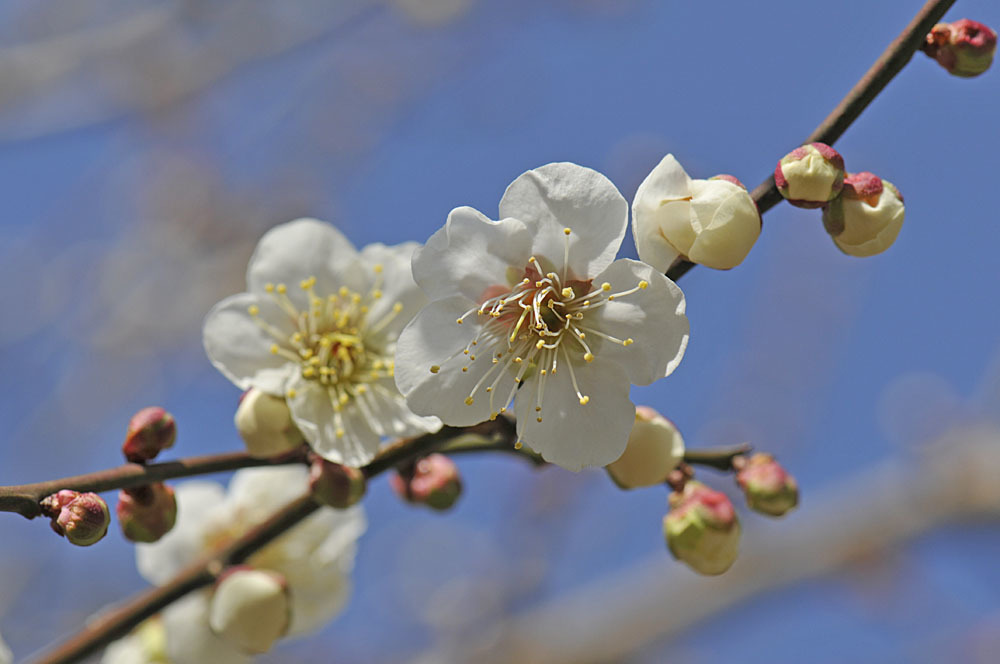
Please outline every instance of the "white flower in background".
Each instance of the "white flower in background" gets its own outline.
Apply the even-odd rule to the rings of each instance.
[[[0,636],[0,664],[11,664],[13,661],[13,655],[11,651]]]
[[[447,425],[471,425],[499,415],[514,401],[519,439],[541,453],[549,461],[572,470],[608,464],[623,453],[634,419],[634,407],[629,399],[629,383],[648,384],[674,371],[689,340],[684,298],[678,286],[648,265],[632,260],[614,260],[627,226],[627,203],[607,177],[572,163],[549,164],[521,175],[508,188],[500,203],[500,221],[493,221],[469,206],[452,210],[445,225],[413,257],[413,277],[433,301],[402,331],[397,348],[397,383],[414,412],[440,417]]]
[[[358,252],[340,232],[328,224],[306,218],[276,226],[262,237],[249,263],[247,274],[248,292],[225,299],[211,310],[204,324],[204,344],[212,364],[243,390],[255,388],[265,393],[286,398],[293,421],[314,450],[331,461],[361,467],[375,456],[382,437],[414,435],[438,429],[440,422],[411,414],[393,382],[395,342],[400,330],[426,301],[411,277],[410,259],[416,244],[409,243],[391,247],[375,243]]]
[[[691,179],[672,154],[668,154],[651,172],[638,188],[632,207],[634,240],[641,260],[664,272],[680,257],[716,269],[730,269],[740,264],[752,248],[760,234],[761,220],[756,204],[739,181],[732,177],[723,175],[707,180]]]
[[[156,543],[136,545],[138,571],[155,585],[165,583],[184,567],[206,553],[223,546],[266,519],[278,508],[298,497],[308,484],[306,468],[293,466],[241,470],[234,474],[227,493],[219,484],[202,481],[185,482],[177,487],[178,521],[174,529]],[[289,637],[318,629],[340,612],[346,602],[350,588],[349,574],[353,566],[356,540],[365,529],[365,519],[359,505],[345,510],[320,510],[251,557],[246,563],[253,568],[279,573],[286,580],[291,598],[291,620],[288,630]],[[163,612],[168,659],[173,664],[203,663],[226,664],[246,661],[246,654],[211,631],[208,623],[212,589],[192,593]]]
[[[105,650],[101,660],[101,664],[170,664],[166,654],[166,635],[162,619],[158,616],[146,620],[125,637],[111,643]],[[212,660],[217,664],[219,660]]]

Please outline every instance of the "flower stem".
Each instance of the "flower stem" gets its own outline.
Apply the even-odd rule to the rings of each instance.
[[[886,86],[903,68],[920,48],[931,29],[954,4],[956,0],[928,0],[899,36],[888,47],[841,101],[802,143],[822,142],[831,145],[839,138]],[[772,174],[750,193],[762,214],[784,200],[776,188]],[[679,261],[668,270],[667,276],[675,282],[696,265],[688,261]]]
[[[734,470],[734,459],[748,454],[752,449],[748,443],[725,448],[698,450],[685,450],[684,461],[688,464],[710,467],[725,472]]]

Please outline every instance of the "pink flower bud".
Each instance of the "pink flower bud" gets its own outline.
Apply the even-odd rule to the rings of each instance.
[[[775,183],[780,193],[792,205],[804,208],[818,208],[836,198],[841,190],[845,176],[843,159],[839,153],[828,145],[818,142],[796,148],[780,160],[774,172]]]
[[[129,540],[135,542],[155,542],[172,529],[176,521],[177,505],[173,489],[162,483],[155,483],[149,485],[120,491],[116,513],[123,535]]]
[[[147,407],[137,412],[129,422],[126,439],[121,448],[127,460],[136,463],[144,463],[156,457],[159,452],[172,446],[176,438],[176,425],[173,416],[160,407]]]
[[[683,460],[684,450],[684,442],[680,433],[671,421],[665,418],[653,409],[645,406],[637,406],[634,424],[625,450],[620,458],[606,467],[609,476],[620,487],[626,489],[651,486],[665,482],[671,471]]]
[[[942,23],[935,25],[927,36],[922,48],[925,53],[934,59],[951,74],[960,77],[975,77],[986,71],[991,65],[997,46],[997,33],[986,25],[967,19],[961,19],[952,23]]]
[[[77,546],[90,546],[104,537],[107,531],[110,520],[109,510],[104,500],[95,493],[80,493],[68,490],[62,490],[41,500],[41,507],[44,514],[51,517],[53,530]]]
[[[335,463],[317,457],[313,460],[310,470],[309,480],[312,493],[315,500],[320,503],[338,509],[344,509],[359,502],[366,490],[366,479],[364,473],[359,469]]]
[[[293,422],[290,411],[284,399],[264,393],[255,388],[250,388],[241,398],[234,419],[234,423],[250,454],[255,457],[268,457],[290,451],[304,444],[304,438]]]
[[[905,216],[903,197],[894,185],[869,172],[853,173],[845,177],[842,195],[823,209],[823,225],[838,247],[846,254],[862,257],[871,256],[885,251],[897,238]]]
[[[772,516],[781,516],[797,506],[798,502],[798,488],[795,480],[770,454],[758,453],[753,455],[739,471],[736,476],[737,483],[744,491],[748,506],[755,511]]]
[[[410,469],[399,471],[390,477],[390,482],[393,489],[399,496],[408,502],[418,504],[424,504],[435,510],[447,510],[457,501],[462,489],[461,479],[457,467],[451,459],[441,454],[432,454],[421,459]]]
[[[209,606],[209,626],[213,632],[245,653],[258,654],[267,652],[277,640],[286,634],[291,623],[292,606],[287,582],[283,575],[271,571],[254,569],[244,565],[228,569],[217,581]]]
[[[664,533],[668,547],[674,557],[684,562],[697,572],[706,575],[717,575],[726,571],[737,559],[740,534],[740,526],[733,505],[726,495],[711,489],[697,481],[687,481],[683,491],[672,493],[669,500],[671,508],[663,522]]]

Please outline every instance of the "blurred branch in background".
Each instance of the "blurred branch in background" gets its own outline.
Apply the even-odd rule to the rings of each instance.
[[[803,511],[771,528],[758,520],[747,530],[741,558],[729,573],[709,583],[661,554],[507,619],[482,642],[479,635],[441,644],[412,660],[414,664],[467,661],[471,652],[481,661],[496,663],[594,664],[626,661],[656,643],[676,637],[691,626],[757,594],[821,575],[836,573],[882,555],[932,529],[954,522],[985,519],[994,524],[1000,517],[1000,428],[992,423],[953,429],[921,450],[918,458],[891,460],[861,472],[816,495],[808,496]]]

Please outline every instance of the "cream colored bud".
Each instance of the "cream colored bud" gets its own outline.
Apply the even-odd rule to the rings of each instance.
[[[840,250],[852,256],[865,257],[879,254],[892,245],[899,233],[904,220],[905,209],[902,196],[892,184],[870,173],[847,174],[842,195],[823,210],[823,224]]]
[[[741,263],[759,237],[762,222],[755,202],[735,178],[721,177],[705,180],[691,179],[672,155],[667,155],[653,170],[640,186],[633,202],[633,232],[639,256],[641,260],[664,272],[678,259],[682,258],[716,269],[729,269]]]
[[[268,457],[290,451],[298,447],[304,442],[304,438],[292,420],[290,411],[284,399],[267,394],[255,388],[250,388],[241,399],[234,418],[235,425],[251,456],[260,457]]]
[[[662,484],[673,469],[683,460],[684,450],[684,442],[680,433],[673,423],[651,408],[644,406],[637,406],[635,420],[625,451],[620,458],[606,467],[610,477],[620,488],[629,489]]]
[[[267,652],[277,640],[286,634],[291,621],[291,602],[286,580],[279,574],[269,571],[240,567],[227,571],[217,583],[209,607],[209,625],[212,631],[244,652],[256,654]]]
[[[798,207],[809,208],[821,207],[838,196],[842,189],[845,175],[843,157],[831,147],[822,143],[812,143],[795,149],[780,160],[774,172],[775,183],[779,191],[789,203]]]

